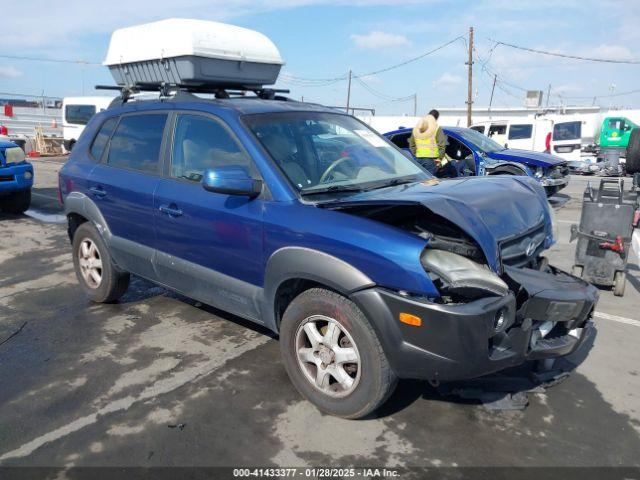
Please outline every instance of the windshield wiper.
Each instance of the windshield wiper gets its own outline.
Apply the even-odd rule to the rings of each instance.
[[[333,185],[327,187],[307,190],[300,193],[301,196],[313,195],[317,194],[328,193],[357,192],[360,192],[364,190],[362,187],[348,186],[337,185]]]
[[[415,182],[414,176],[409,178],[396,178],[383,182],[377,183],[370,189],[374,189],[387,187],[394,186],[411,183]]]

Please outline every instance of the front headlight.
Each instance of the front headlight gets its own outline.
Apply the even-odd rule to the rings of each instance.
[[[538,166],[539,167],[536,167],[534,174],[536,178],[542,178],[544,174],[544,171],[542,167]]]
[[[465,257],[446,251],[426,248],[421,255],[421,262],[426,271],[436,275],[446,283],[447,287],[454,289],[470,289],[486,291],[496,295],[503,296],[508,293],[508,288],[507,284],[487,267],[473,261]]]

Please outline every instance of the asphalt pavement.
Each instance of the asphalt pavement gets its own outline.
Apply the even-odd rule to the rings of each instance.
[[[622,299],[603,289],[596,316],[597,333],[570,361],[571,375],[557,386],[528,395],[530,405],[522,410],[493,410],[473,399],[449,396],[421,381],[402,381],[390,401],[371,418],[357,422],[322,415],[295,391],[282,367],[277,340],[268,331],[135,278],[123,301],[112,305],[93,305],[82,295],[74,275],[66,227],[57,198],[57,172],[65,159],[35,159],[36,179],[31,210],[21,216],[0,215],[0,465],[39,466],[347,466],[640,466],[640,278],[637,256],[632,257],[626,295]],[[552,264],[570,270],[575,244],[568,243],[570,224],[579,220],[581,194],[589,178],[573,176],[570,186],[551,199],[558,216],[559,242],[548,253]]]

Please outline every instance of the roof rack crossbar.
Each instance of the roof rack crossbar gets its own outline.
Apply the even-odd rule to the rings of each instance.
[[[96,90],[111,90],[120,91],[122,96],[113,103],[125,104],[133,94],[146,91],[149,92],[158,91],[162,97],[168,97],[174,92],[204,93],[213,94],[219,99],[230,98],[231,95],[242,96],[247,92],[253,92],[257,97],[267,100],[287,100],[287,98],[276,94],[281,93],[289,93],[289,89],[278,89],[232,84],[175,84],[163,82],[138,82],[134,84],[122,86],[116,85],[95,85]]]

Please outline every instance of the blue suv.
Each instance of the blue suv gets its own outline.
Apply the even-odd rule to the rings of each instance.
[[[95,302],[114,302],[126,291],[131,273],[264,326],[279,334],[284,365],[295,387],[322,411],[348,418],[359,418],[375,410],[391,394],[398,378],[416,378],[440,381],[468,379],[533,360],[554,358],[574,352],[588,335],[597,295],[594,287],[551,266],[541,254],[554,242],[551,210],[541,185],[527,177],[486,177],[438,181],[392,143],[349,115],[321,106],[296,102],[261,90],[257,96],[205,99],[183,90],[157,100],[119,100],[91,119],[59,176],[77,278],[83,291]]]

